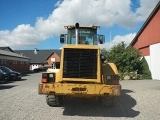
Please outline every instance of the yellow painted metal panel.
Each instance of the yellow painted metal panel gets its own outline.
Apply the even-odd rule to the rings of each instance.
[[[115,96],[119,96],[120,94],[121,85],[113,85],[97,84],[76,84],[60,83],[48,84],[44,84],[40,83],[39,86],[39,94],[50,94],[54,93],[52,94],[63,95],[73,95],[73,96],[78,94],[79,95],[84,95],[99,96],[108,95]]]

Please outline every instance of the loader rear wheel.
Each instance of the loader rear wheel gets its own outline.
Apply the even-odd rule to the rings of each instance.
[[[49,106],[53,107],[57,107],[61,106],[63,102],[63,98],[61,96],[51,95],[47,95],[46,97],[46,101]]]
[[[112,107],[114,104],[114,97],[104,96],[102,99],[102,105],[106,107]]]

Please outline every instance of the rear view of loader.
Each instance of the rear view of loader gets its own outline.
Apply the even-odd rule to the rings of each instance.
[[[121,87],[119,83],[119,76],[117,68],[114,63],[109,63],[105,62],[106,58],[105,55],[102,54],[98,44],[103,44],[105,39],[104,35],[98,35],[97,32],[99,26],[81,26],[77,23],[74,25],[64,26],[67,30],[67,34],[61,34],[60,39],[60,43],[66,43],[61,50],[61,54],[60,69],[48,69],[47,72],[42,73],[42,77],[38,90],[39,94],[43,94],[46,95],[46,101],[49,106],[61,106],[66,97],[73,97],[96,98],[100,99],[104,106],[109,106],[113,105],[114,98],[120,95]]]

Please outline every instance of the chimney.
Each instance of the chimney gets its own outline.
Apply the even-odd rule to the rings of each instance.
[[[37,54],[38,53],[38,49],[36,47],[34,50],[34,54]]]

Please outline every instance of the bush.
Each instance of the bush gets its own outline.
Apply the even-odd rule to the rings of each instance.
[[[147,62],[144,57],[141,60],[141,55],[139,51],[134,48],[130,46],[125,46],[127,45],[123,43],[125,42],[123,42],[119,44],[115,46],[114,46],[108,51],[102,50],[106,52],[107,57],[107,61],[115,63],[118,69],[120,75],[120,79],[123,80],[125,76],[126,77],[127,77],[134,80],[137,79],[151,79],[151,73],[148,66]]]
[[[142,79],[152,79],[150,69],[149,71],[149,67],[148,64],[145,58],[143,57],[141,61],[141,64],[138,70],[138,74],[142,75],[141,78]]]

